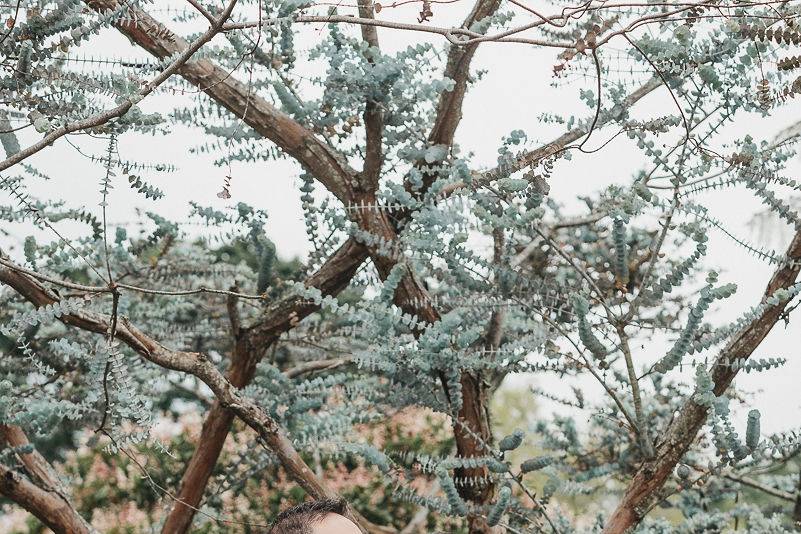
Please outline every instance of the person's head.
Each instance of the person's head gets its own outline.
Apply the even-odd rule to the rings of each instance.
[[[303,503],[283,511],[279,514],[268,534],[361,534],[360,529],[351,521],[345,517],[347,506],[343,500],[333,500],[329,499]]]

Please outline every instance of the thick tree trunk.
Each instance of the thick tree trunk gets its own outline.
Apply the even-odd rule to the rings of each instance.
[[[487,391],[482,376],[471,373],[463,373],[461,379],[463,403],[453,427],[458,455],[465,458],[488,455],[487,447],[492,445],[492,434],[488,409]],[[489,473],[486,467],[457,469],[455,475],[457,479],[473,480],[476,484],[459,484],[457,488],[462,498],[479,506],[485,505],[490,502],[494,495],[494,485],[489,482]],[[469,515],[468,520],[469,532],[487,534],[492,532],[483,515]]]
[[[180,484],[180,489],[175,503],[162,528],[162,533],[173,534],[187,532],[194,517],[196,509],[200,504],[211,474],[217,462],[235,416],[232,412],[221,406],[219,402],[215,401],[206,416],[195,452],[187,466]]]

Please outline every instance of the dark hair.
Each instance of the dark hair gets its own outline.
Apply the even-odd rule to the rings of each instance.
[[[347,503],[343,500],[328,499],[306,502],[292,507],[281,512],[276,518],[268,534],[312,534],[311,526],[318,521],[330,513],[345,515],[347,510]]]

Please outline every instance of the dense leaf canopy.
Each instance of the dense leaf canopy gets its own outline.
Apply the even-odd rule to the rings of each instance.
[[[286,0],[161,3],[109,0],[21,0],[2,5],[0,135],[5,154],[0,171],[0,517],[9,532],[165,532],[264,532],[280,508],[305,499],[345,497],[351,518],[366,532],[606,532],[789,532],[801,522],[797,421],[787,421],[782,435],[761,431],[763,417],[733,380],[742,373],[776,373],[792,355],[767,355],[759,347],[775,325],[789,322],[801,291],[801,218],[796,208],[801,184],[786,174],[798,140],[798,128],[762,140],[751,126],[792,110],[801,86],[801,4],[787,1],[619,2],[550,3],[490,0],[340,4]],[[537,103],[539,114],[491,144],[498,158],[488,167],[456,142],[467,96],[484,74],[470,64],[479,50],[498,57],[519,46],[547,52],[553,68],[537,75],[562,93],[562,101]],[[298,192],[309,246],[306,258],[290,260],[271,237],[283,224],[255,198],[243,198],[234,168],[273,168],[281,158],[296,163]],[[213,160],[219,198],[193,198],[181,213],[161,208],[174,165],[125,156],[145,135]],[[711,312],[728,304],[738,287],[714,268],[736,260],[716,255],[711,236],[723,236],[772,270],[760,299],[723,324]],[[768,220],[793,230],[789,244],[752,243],[718,219],[712,209],[722,191],[740,188],[764,205]],[[577,159],[595,161],[623,145],[639,154],[620,181],[586,192],[570,212],[550,194],[553,183],[576,175]],[[90,159],[95,177],[43,166],[58,148]],[[74,181],[97,180],[95,197],[75,206],[57,192]],[[132,59],[121,59],[106,46],[121,34]],[[389,34],[409,43],[390,52],[381,42]],[[135,209],[114,199],[125,188],[136,198]],[[538,385],[523,391],[506,385],[522,378]],[[465,19],[451,28],[444,20],[449,9]],[[116,222],[123,209],[136,214],[134,222]],[[639,113],[643,100],[659,104]]]

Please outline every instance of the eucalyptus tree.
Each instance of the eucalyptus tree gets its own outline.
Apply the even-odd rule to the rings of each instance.
[[[390,500],[418,507],[423,513],[382,515],[367,502],[351,502],[350,515],[365,532],[408,532],[421,528],[476,532],[687,531],[745,525],[754,532],[778,532],[799,520],[797,434],[761,436],[759,411],[749,412],[744,440],[739,438],[729,404],[740,398],[732,383],[739,373],[779,368],[782,358],[751,358],[777,321],[788,321],[800,289],[801,221],[785,197],[800,185],[782,173],[794,152],[796,136],[767,141],[729,133],[736,116],[766,117],[786,108],[801,89],[797,4],[779,1],[609,3],[590,1],[574,6],[476,0],[459,27],[437,26],[438,3],[422,0],[418,21],[393,18],[395,5],[333,6],[296,1],[233,0],[216,6],[194,0],[168,10],[160,23],[144,2],[62,0],[3,5],[1,139],[7,158],[0,164],[4,245],[0,265],[3,288],[0,428],[5,444],[0,492],[56,532],[91,532],[91,508],[51,463],[81,439],[92,439],[121,461],[135,463],[156,498],[150,531],[253,531],[259,524],[234,519],[206,489],[216,468],[226,473],[224,491],[246,491],[249,479],[277,488],[274,477],[287,476],[311,498],[340,497],[319,467],[323,459],[366,463]],[[266,232],[270,214],[239,200],[231,176],[221,180],[219,197],[232,202],[223,210],[192,202],[187,219],[161,212],[155,175],[172,170],[158,161],[131,161],[119,150],[142,134],[167,135],[179,123],[204,134],[198,148],[217,154],[221,169],[236,160],[261,167],[283,157],[299,163],[299,190],[311,252],[303,264],[284,263]],[[541,75],[568,88],[578,74],[592,83],[579,91],[587,116],[565,117],[560,103],[541,102],[541,118],[499,140],[497,164],[483,169],[455,143],[467,91],[478,79],[470,67],[477,50],[490,41],[493,55],[520,45],[554,50],[554,69]],[[588,428],[557,415],[495,439],[488,402],[511,373],[559,379],[586,377],[603,389],[603,399],[566,399],[545,388],[537,394],[594,415]],[[775,269],[761,300],[730,324],[713,325],[707,312],[737,291],[705,263],[709,232],[722,232]],[[646,162],[624,181],[583,197],[585,212],[571,215],[549,196],[551,182],[570,177],[573,156],[592,157],[618,137],[627,137]],[[89,155],[101,175],[96,201],[80,207],[32,191],[37,183],[66,178],[46,175],[33,164],[56,143],[80,149],[81,133],[106,140],[106,153]],[[701,201],[710,190],[743,186],[796,232],[785,252],[752,245],[726,228]],[[365,425],[379,426],[400,410],[439,414],[452,426],[441,455],[391,449],[360,434]],[[176,472],[156,475],[144,460],[172,454],[152,428],[176,402],[203,413],[202,429],[190,459]],[[154,59],[135,63],[82,56],[113,29]],[[115,207],[111,190],[126,183],[152,206],[132,226],[108,224]],[[165,114],[148,109],[149,97],[167,86],[205,95]],[[217,465],[238,418],[253,442],[235,465]],[[379,31],[431,37],[393,54],[382,49]],[[596,505],[597,516],[566,511],[567,495],[604,503],[611,493],[617,497],[611,511]],[[738,502],[741,486],[784,504],[788,515]],[[653,92],[668,102],[654,117],[634,119],[637,103]],[[564,133],[548,142],[538,138],[539,125],[563,126]],[[663,355],[636,348],[659,337],[670,340]],[[515,453],[534,443],[542,454],[519,461]],[[677,509],[683,519],[660,520],[657,507]],[[104,70],[74,68],[81,60],[112,66]],[[86,229],[78,238],[65,238],[64,226]],[[63,429],[69,435],[55,446],[45,446]],[[492,243],[489,255],[475,244]]]

